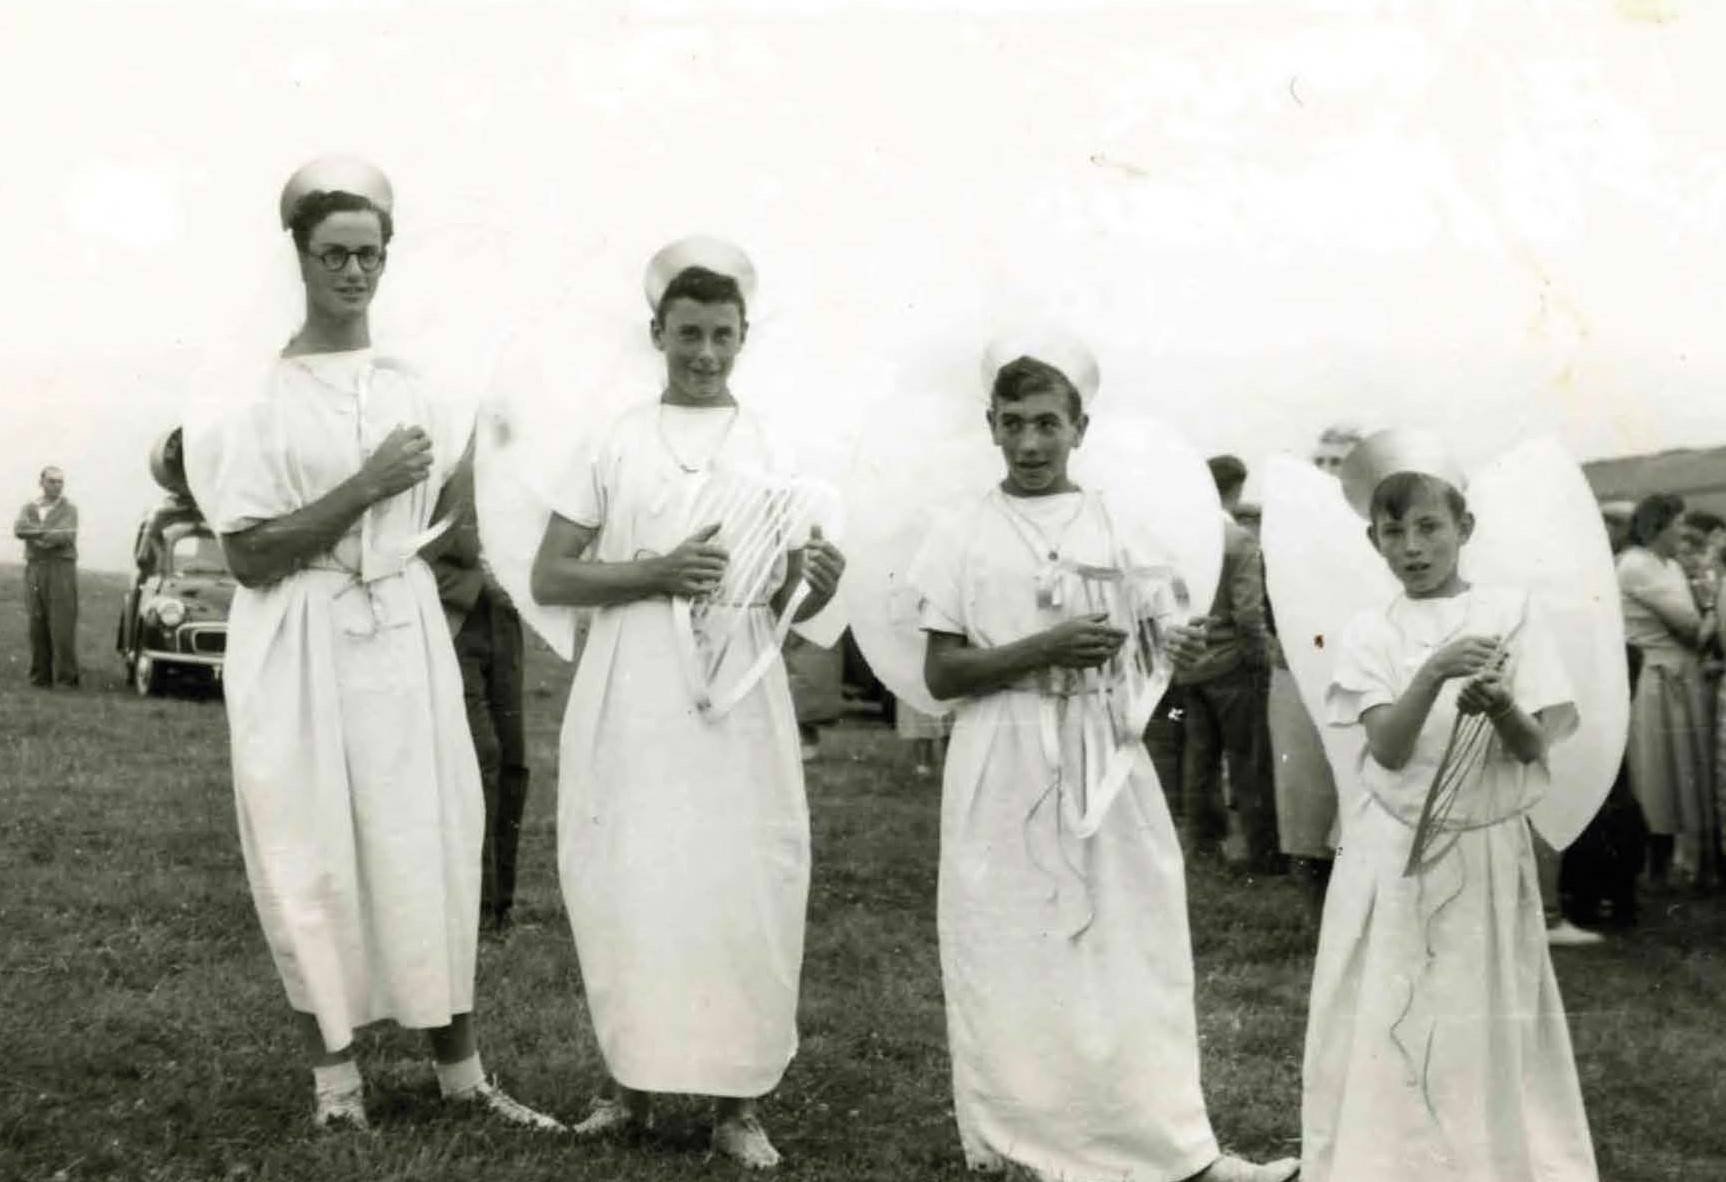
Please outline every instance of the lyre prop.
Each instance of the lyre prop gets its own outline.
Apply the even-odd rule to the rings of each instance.
[[[1443,756],[1425,795],[1408,858],[1403,869],[1404,878],[1415,876],[1441,859],[1455,843],[1460,833],[1485,824],[1497,823],[1504,815],[1522,810],[1519,801],[1489,812],[1483,817],[1457,817],[1457,811],[1465,789],[1478,774],[1492,748],[1496,732],[1485,714],[1466,715],[1459,712],[1454,721]],[[1511,658],[1511,646],[1527,621],[1527,604],[1515,627],[1499,639],[1488,662],[1489,670],[1504,673]]]
[[[1056,576],[1062,589],[1058,606],[1072,618],[1098,616],[1127,637],[1117,654],[1101,667],[1083,670],[1045,669],[1039,734],[1046,761],[1056,772],[1056,788],[1066,828],[1081,839],[1095,835],[1135,768],[1155,776],[1142,742],[1146,727],[1172,680],[1172,663],[1167,644],[1168,628],[1188,622],[1191,603],[1186,583],[1172,564],[1139,565],[1124,562],[1115,568],[1062,562]],[[1080,742],[1069,752],[1062,744],[1063,714],[1070,724],[1075,713]]]
[[[811,532],[836,504],[837,495],[816,481],[723,467],[710,470],[690,488],[682,516],[689,532],[711,525],[720,527],[712,542],[727,551],[725,574],[715,592],[698,599],[672,597],[674,630],[686,679],[698,709],[709,718],[720,719],[744,699],[771,667],[811,589],[802,577],[789,591],[770,628],[771,640],[735,676],[727,677],[728,659],[737,651],[749,651],[741,642],[758,611],[768,611],[785,578],[791,554],[805,545]]]

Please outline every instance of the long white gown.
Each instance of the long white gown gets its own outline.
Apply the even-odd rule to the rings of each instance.
[[[207,421],[187,425],[186,464],[195,497],[217,533],[227,534],[304,508],[359,471],[365,454],[399,424],[419,425],[433,440],[433,472],[414,489],[372,506],[331,552],[269,587],[237,590],[231,607],[224,677],[240,838],[257,913],[293,1009],[315,1014],[328,1049],[341,1049],[359,1026],[387,1018],[412,1028],[435,1028],[472,1009],[484,808],[478,768],[466,725],[460,674],[432,574],[418,555],[440,491],[465,450],[472,419],[434,396],[412,372],[367,350],[280,359],[258,389]]]
[[[1219,1156],[1201,1091],[1183,860],[1162,792],[1145,755],[1093,837],[1081,839],[1064,826],[1041,736],[1043,693],[1020,687],[963,701],[958,707],[944,773],[938,918],[956,1116],[965,1156],[978,1169],[1014,1161],[1045,1179],[1144,1182],[1186,1179]],[[1058,543],[1063,557],[1099,566],[1116,566],[1111,530],[1091,498],[1077,514],[1079,494],[1010,499],[993,492],[931,532],[913,569],[926,630],[962,635],[979,648],[1004,645],[1060,621],[1063,611],[1039,607],[1037,584],[1043,556],[1032,552],[1008,512],[1020,513]],[[1063,747],[1075,744],[1074,712],[1063,712]]]
[[[732,711],[716,721],[698,714],[679,659],[670,600],[655,597],[595,611],[568,702],[561,739],[558,833],[560,875],[596,1035],[611,1076],[629,1088],[646,1091],[736,1097],[762,1096],[777,1085],[797,1049],[796,1021],[810,864],[809,829],[796,717],[783,664],[779,660]],[[598,529],[596,559],[627,562],[644,550],[665,554],[690,535],[679,509],[695,476],[675,459],[714,458],[719,464],[772,468],[777,461],[757,418],[742,408],[733,427],[727,409],[674,407],[649,403],[622,414],[552,495],[553,508],[572,523]],[[775,641],[765,603],[749,609],[748,630],[727,654],[721,676],[729,679]],[[783,565],[768,586],[782,582]]]
[[[1455,816],[1472,824],[1438,862],[1414,877],[1403,876],[1421,806],[1452,730],[1459,682],[1448,683],[1422,729],[1412,757],[1401,771],[1387,771],[1370,758],[1360,717],[1369,709],[1396,701],[1431,652],[1461,635],[1505,635],[1521,617],[1528,597],[1518,591],[1477,587],[1451,600],[1397,600],[1354,620],[1346,632],[1329,692],[1329,726],[1348,728],[1358,751],[1355,776],[1340,775],[1342,838],[1325,906],[1313,985],[1304,1066],[1302,1179],[1308,1182],[1591,1182],[1597,1174],[1561,999],[1550,961],[1529,826],[1522,810],[1548,787],[1545,766],[1520,764],[1495,744],[1478,778],[1462,789]],[[1518,705],[1530,713],[1552,708],[1561,734],[1575,729],[1574,695],[1558,649],[1538,607],[1533,607],[1512,656],[1511,688]]]

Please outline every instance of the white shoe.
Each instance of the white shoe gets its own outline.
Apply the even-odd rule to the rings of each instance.
[[[1546,936],[1549,947],[1588,947],[1604,943],[1604,937],[1571,924],[1568,920],[1562,920],[1547,928]]]
[[[606,1097],[595,1100],[587,1116],[572,1128],[571,1132],[577,1139],[598,1139],[623,1133],[650,1129],[652,1125],[651,1109],[638,1112],[617,1098]]]
[[[481,1107],[489,1113],[509,1123],[544,1132],[568,1132],[567,1127],[552,1117],[534,1110],[509,1096],[492,1080],[482,1079],[477,1085],[464,1091],[446,1097],[447,1102]]]
[[[752,1115],[727,1119],[714,1127],[712,1142],[714,1150],[730,1157],[747,1169],[770,1169],[780,1165],[781,1157],[769,1140],[759,1119]]]
[[[1199,1175],[1199,1182],[1288,1182],[1298,1176],[1301,1164],[1298,1159],[1288,1158],[1265,1164],[1257,1164],[1229,1154],[1224,1154]]]
[[[346,1128],[368,1132],[370,1128],[365,1109],[362,1089],[355,1089],[344,1092],[317,1092],[313,1121],[319,1129]]]

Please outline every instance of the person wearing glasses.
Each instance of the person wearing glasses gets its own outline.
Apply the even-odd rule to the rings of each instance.
[[[281,194],[281,224],[291,237],[303,292],[303,320],[274,361],[212,415],[194,416],[184,430],[184,460],[193,495],[222,541],[236,582],[226,652],[225,689],[241,845],[256,908],[313,1069],[317,1126],[367,1126],[352,1040],[356,1030],[383,1019],[427,1031],[444,1100],[529,1128],[560,1131],[559,1123],[513,1100],[483,1074],[473,1022],[484,809],[479,768],[467,724],[461,675],[432,572],[420,554],[449,512],[447,486],[465,461],[473,424],[399,359],[372,347],[369,310],[384,275],[393,228],[391,184],[363,161],[327,157],[296,171]]]

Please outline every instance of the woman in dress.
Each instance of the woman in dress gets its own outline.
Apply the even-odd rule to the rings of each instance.
[[[355,1030],[383,1019],[428,1032],[443,1097],[535,1129],[562,1127],[508,1097],[482,1074],[473,1021],[483,803],[477,762],[466,726],[460,673],[431,572],[419,555],[446,516],[443,491],[466,453],[472,424],[397,359],[373,350],[368,312],[385,268],[392,231],[393,190],[382,173],[364,161],[326,157],[295,172],[280,197],[281,226],[290,234],[304,293],[304,320],[285,346],[220,412],[188,424],[184,458],[193,493],[223,544],[239,586],[231,608],[225,679],[241,845],[257,912],[315,1074],[315,1123],[366,1126],[361,1080],[351,1044]]]
[[[1642,809],[1649,833],[1648,874],[1651,889],[1664,889],[1674,877],[1700,885],[1712,877],[1716,863],[1717,821],[1710,784],[1711,754],[1707,748],[1708,718],[1698,654],[1715,627],[1714,611],[1700,612],[1678,556],[1685,503],[1677,496],[1656,494],[1639,501],[1631,517],[1629,544],[1616,560],[1627,642],[1641,654],[1642,668],[1634,693],[1627,756],[1631,788]]]

